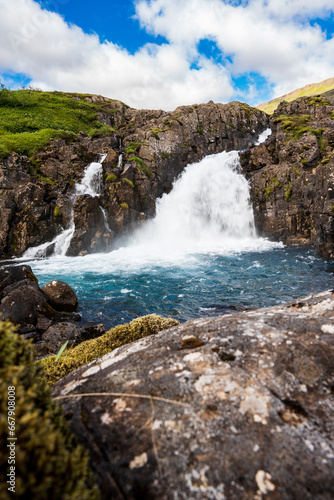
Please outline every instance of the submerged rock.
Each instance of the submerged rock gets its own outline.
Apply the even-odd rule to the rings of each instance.
[[[92,464],[100,485],[102,499],[229,499],[242,500],[267,498],[278,499],[328,500],[334,497],[334,449],[333,445],[334,397],[334,296],[331,291],[279,306],[206,319],[193,320],[158,334],[119,348],[61,379],[54,387],[53,395],[64,407],[63,412],[80,441],[88,447]]]

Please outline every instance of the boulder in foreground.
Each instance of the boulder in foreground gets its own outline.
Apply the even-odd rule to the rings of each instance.
[[[329,291],[284,305],[213,318],[195,320],[124,346],[66,376],[55,385],[53,395],[64,407],[63,412],[80,441],[88,447],[92,464],[100,485],[102,499],[229,499],[242,500],[279,499],[328,500],[334,498],[334,434],[334,295]]]

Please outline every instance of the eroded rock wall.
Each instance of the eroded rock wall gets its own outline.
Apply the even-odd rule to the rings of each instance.
[[[251,192],[257,229],[261,234],[288,244],[307,245],[313,246],[319,254],[326,258],[334,258],[334,98],[319,97],[299,98],[291,103],[282,103],[271,118],[270,123],[273,133],[266,143],[252,149],[242,155],[243,170],[251,185]]]
[[[103,188],[101,196],[93,201],[81,196],[74,205],[74,218],[76,229],[68,254],[75,255],[106,250],[110,247],[118,236],[130,230],[155,213],[155,199],[170,191],[174,180],[182,171],[187,164],[198,161],[206,155],[234,149],[244,149],[267,127],[268,119],[265,114],[242,103],[218,104],[211,103],[179,107],[173,112],[142,110],[134,110],[116,101],[107,100],[99,96],[91,96],[104,101],[106,111],[98,117],[101,122],[112,126],[116,132],[107,137],[91,138],[83,135],[75,142],[57,140],[44,151],[30,159],[13,154],[0,163],[0,258],[22,255],[27,248],[50,241],[65,228],[69,226],[72,211],[74,186],[82,178],[85,165],[97,159],[98,152],[107,154],[103,167]],[[100,207],[105,211],[106,221],[103,216]],[[122,153],[122,163],[118,160]]]

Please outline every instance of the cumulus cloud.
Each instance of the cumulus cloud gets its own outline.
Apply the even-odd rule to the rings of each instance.
[[[284,93],[299,86],[326,78],[334,75],[333,48],[333,38],[327,39],[320,27],[309,23],[310,18],[330,15],[333,0],[293,0],[182,0],[140,0],[136,2],[136,16],[143,29],[152,34],[164,36],[167,41],[161,45],[151,43],[138,48],[137,53],[131,54],[111,41],[101,42],[98,35],[84,33],[80,27],[67,24],[61,16],[54,12],[44,9],[34,0],[0,0],[1,15],[0,22],[0,73],[11,72],[25,74],[32,80],[31,84],[40,88],[97,93],[121,100],[134,107],[173,109],[180,104],[189,104],[211,100],[225,102],[238,95],[238,89],[233,88],[233,79],[245,74],[259,74],[275,87],[275,94]],[[200,40],[211,40],[221,56],[219,61],[200,50]],[[256,85],[253,81],[249,88],[249,94],[256,102]]]
[[[227,68],[232,76],[253,72],[259,73],[275,86],[276,93],[291,90],[301,85],[334,76],[334,61],[330,54],[333,49],[333,38],[328,40],[318,25],[312,26],[309,22],[312,17],[328,16],[333,10],[332,0],[293,0],[258,0],[240,1],[202,0],[185,0],[181,3],[177,0],[140,0],[137,4],[137,15],[143,27],[155,35],[162,34],[170,43],[188,47],[189,52],[194,50],[200,40],[208,38],[216,42],[222,54],[232,59],[232,64],[226,63]]]

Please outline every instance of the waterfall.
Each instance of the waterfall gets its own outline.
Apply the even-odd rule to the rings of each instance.
[[[34,258],[41,258],[51,256],[62,256],[66,255],[68,249],[75,230],[74,219],[74,204],[78,196],[87,194],[93,197],[100,196],[102,189],[102,164],[107,155],[100,155],[99,161],[90,163],[84,170],[84,175],[81,181],[75,185],[75,189],[71,201],[71,219],[69,227],[65,229],[50,242],[47,242],[36,247],[29,248],[23,255],[23,258],[33,259]]]
[[[241,171],[238,151],[231,151],[208,156],[198,163],[189,165],[174,184],[171,192],[162,196],[156,203],[156,217],[135,234],[130,245],[137,244],[143,245],[147,243],[151,248],[158,247],[163,252],[168,248],[172,250],[181,249],[189,252],[217,250],[218,248],[239,250],[253,240],[257,240],[252,209],[250,202],[249,186]]]
[[[120,154],[118,158],[118,161],[117,168],[120,169],[122,168],[123,156],[123,154]]]

